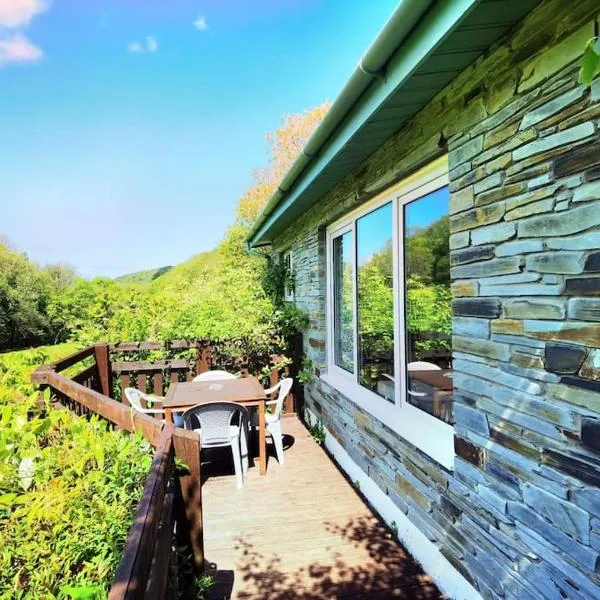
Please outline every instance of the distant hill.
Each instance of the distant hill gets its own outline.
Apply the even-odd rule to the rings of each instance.
[[[159,268],[127,274],[115,278],[116,281],[127,284],[146,284],[151,282],[162,276],[171,270],[174,266],[164,266]]]

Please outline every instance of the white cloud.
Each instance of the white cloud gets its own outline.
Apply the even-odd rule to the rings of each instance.
[[[158,46],[157,42],[155,38],[151,36],[147,36],[146,39],[146,48],[148,52],[152,53],[156,51],[158,47]]]
[[[196,28],[201,31],[208,29],[208,25],[204,16],[200,15],[193,23]]]
[[[144,49],[140,43],[141,42],[135,41],[130,43],[129,43],[127,47],[130,52],[135,53],[140,53],[144,51]]]
[[[0,0],[0,67],[10,63],[22,64],[39,62],[43,57],[43,51],[29,40],[21,31],[28,26],[35,16],[47,10],[50,4],[49,0]],[[13,34],[7,34],[11,29],[16,30]]]
[[[154,53],[158,48],[158,44],[155,38],[151,36],[146,36],[144,43],[137,40],[133,41],[128,44],[127,49],[132,53],[138,54],[147,52],[148,53]]]
[[[50,4],[48,0],[0,0],[0,27],[11,28],[9,29],[19,28],[27,26],[36,15],[46,11]]]
[[[10,38],[0,39],[0,67],[9,63],[34,63],[40,61],[43,56],[42,50],[23,35],[19,33],[15,33]]]

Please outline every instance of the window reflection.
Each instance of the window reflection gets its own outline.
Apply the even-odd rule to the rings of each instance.
[[[336,365],[350,372],[354,372],[354,321],[353,317],[354,309],[353,295],[354,283],[354,274],[352,254],[352,232],[347,232],[333,240],[333,254],[334,314],[334,359]]]
[[[444,187],[404,206],[404,253],[405,277],[406,341],[407,401],[430,414],[449,423],[453,423],[452,410],[451,335],[452,310],[451,305],[449,250],[449,190]]]
[[[389,203],[358,219],[356,225],[357,238],[358,302],[358,340],[359,380],[361,384],[392,402],[394,401],[394,327],[393,304],[392,215],[392,204]]]

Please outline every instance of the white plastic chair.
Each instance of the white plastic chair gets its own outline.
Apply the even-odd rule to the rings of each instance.
[[[165,411],[161,408],[143,408],[141,401],[142,399],[153,405],[158,404],[162,405],[164,398],[165,397],[146,394],[134,388],[125,388],[124,392],[127,399],[132,408],[143,414],[161,414],[163,422],[165,419]],[[182,415],[176,412],[172,414],[174,425],[180,428],[184,426]]]
[[[407,366],[408,371],[418,371],[439,370],[443,370],[439,366],[433,363],[425,361],[416,361],[412,362],[409,362]]]
[[[277,391],[279,392],[276,400],[267,401],[265,404],[269,406],[274,406],[273,413],[265,413],[266,430],[271,436],[276,451],[277,459],[280,465],[284,463],[283,445],[281,425],[281,415],[283,404],[291,389],[293,384],[293,378],[285,378],[271,388],[265,390],[265,394],[269,396]]]
[[[236,375],[222,370],[210,370],[200,374],[193,378],[193,382],[205,381],[218,380],[226,380],[237,379]]]
[[[243,487],[243,473],[248,471],[248,425],[249,417],[247,409],[243,406],[232,402],[214,402],[192,407],[183,414],[185,428],[196,432],[201,438],[203,448],[230,447],[232,451],[236,481],[236,485],[238,489]]]
[[[142,406],[142,399],[152,404],[162,404],[163,398],[146,394],[134,388],[129,387],[124,390],[125,396],[133,409],[142,414],[161,414],[164,420],[165,411],[161,408],[146,408]]]

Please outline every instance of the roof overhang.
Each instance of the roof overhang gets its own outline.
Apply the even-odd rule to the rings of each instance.
[[[397,132],[463,70],[494,43],[500,39],[537,4],[538,0],[403,0],[365,55],[325,117],[255,222],[248,236],[248,244],[252,247],[268,245],[297,218],[317,202],[339,181]]]

